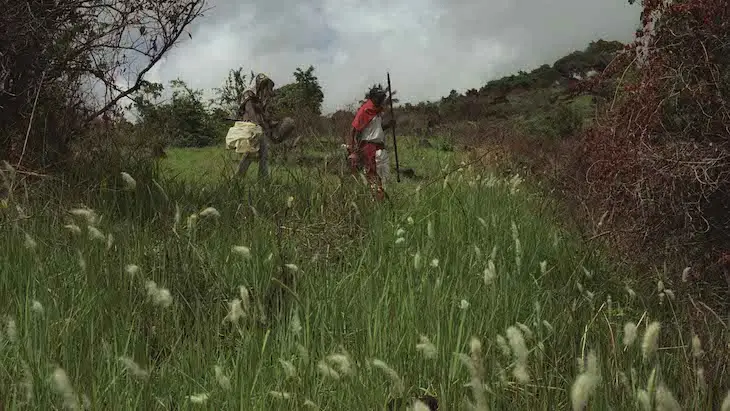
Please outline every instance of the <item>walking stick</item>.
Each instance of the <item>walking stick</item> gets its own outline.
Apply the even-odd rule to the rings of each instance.
[[[391,117],[392,125],[391,125],[393,137],[394,152],[395,156],[396,168],[397,182],[400,182],[399,163],[398,156],[396,135],[395,124],[395,117],[393,107],[393,103],[391,82],[389,72],[387,74],[387,80],[388,88],[390,96],[390,105]]]

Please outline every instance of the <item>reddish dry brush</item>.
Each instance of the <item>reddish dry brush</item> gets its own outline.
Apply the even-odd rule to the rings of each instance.
[[[646,29],[638,31],[636,41],[617,57],[602,74],[583,85],[585,89],[613,83],[614,92],[605,112],[584,134],[580,142],[580,154],[573,157],[570,169],[577,173],[570,183],[574,191],[592,213],[600,215],[608,211],[609,230],[622,234],[613,238],[628,251],[648,250],[644,256],[651,260],[668,258],[677,264],[715,261],[720,253],[730,249],[730,114],[726,100],[730,94],[730,4],[725,0],[687,0],[668,5],[662,1],[648,0],[643,3],[642,22]]]

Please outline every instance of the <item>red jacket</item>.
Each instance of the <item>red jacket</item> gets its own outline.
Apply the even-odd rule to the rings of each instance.
[[[352,127],[358,132],[361,132],[370,122],[374,118],[382,111],[382,108],[376,108],[376,107],[372,100],[368,99],[358,110],[352,123]]]

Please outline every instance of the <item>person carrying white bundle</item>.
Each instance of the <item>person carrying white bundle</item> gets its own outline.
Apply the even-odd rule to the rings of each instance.
[[[281,122],[273,120],[269,112],[269,106],[270,100],[273,95],[274,82],[262,73],[255,77],[254,87],[243,92],[243,98],[238,113],[238,121],[230,128],[226,137],[226,147],[243,155],[239,163],[237,174],[243,177],[253,161],[259,159],[259,177],[264,178],[268,176],[268,157],[269,141],[279,144],[290,136],[294,129],[294,121],[288,117],[284,118]]]

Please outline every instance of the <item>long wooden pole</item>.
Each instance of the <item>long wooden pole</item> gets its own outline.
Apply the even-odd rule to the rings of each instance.
[[[395,156],[396,168],[397,182],[400,182],[399,163],[398,156],[396,135],[395,124],[395,116],[393,106],[393,99],[391,83],[389,72],[387,74],[387,81],[390,98],[389,97],[390,102],[391,120],[392,124],[391,127],[393,136],[393,140],[394,152]]]

